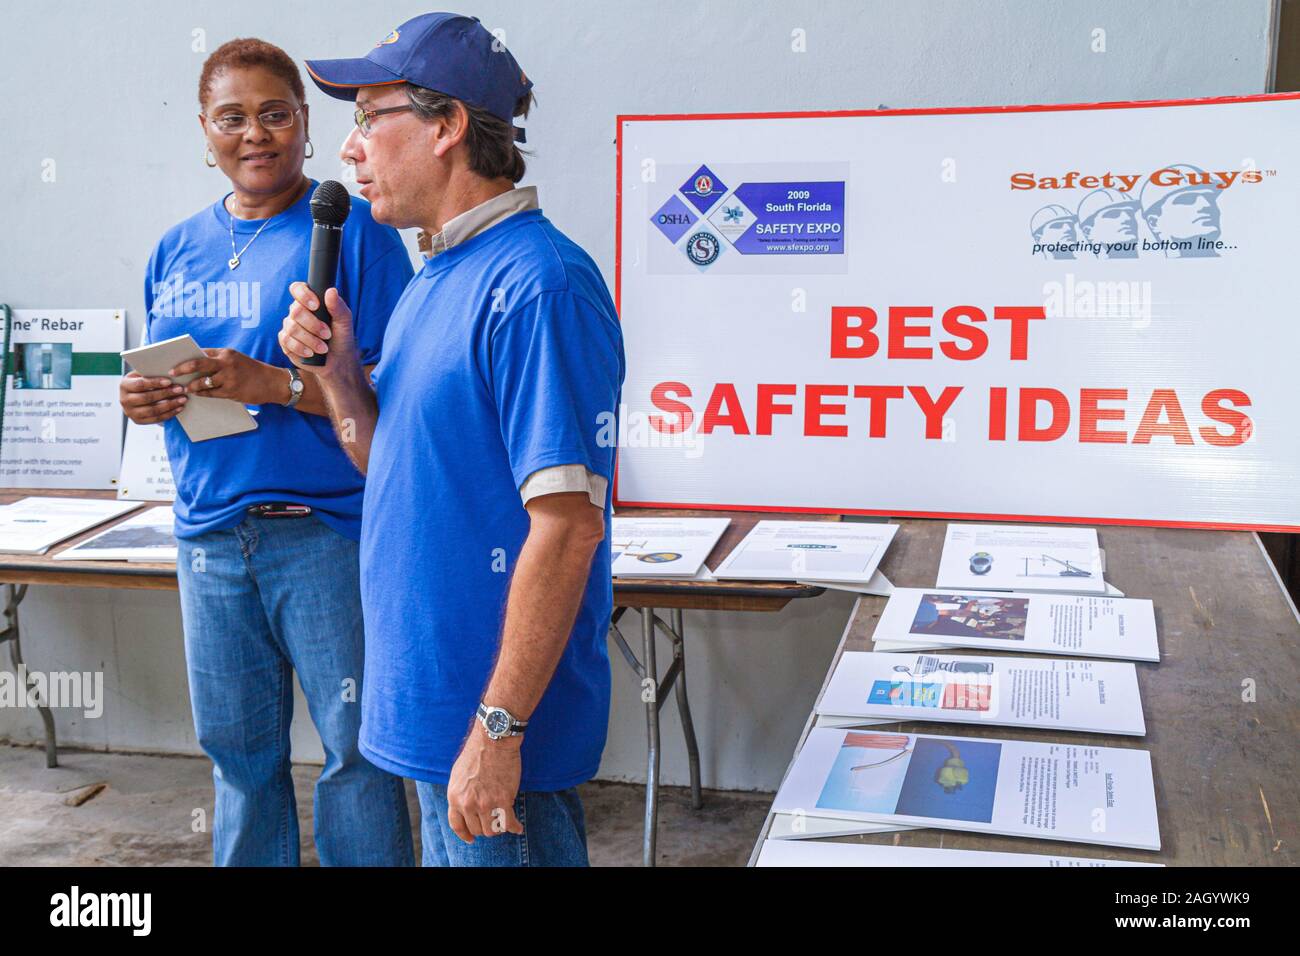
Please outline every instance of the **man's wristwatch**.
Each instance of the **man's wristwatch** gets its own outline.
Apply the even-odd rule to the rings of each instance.
[[[290,397],[288,401],[284,403],[285,408],[293,408],[301,400],[305,387],[300,372],[296,366],[289,369],[290,377],[289,387],[290,391]]]
[[[495,707],[489,707],[484,703],[480,703],[477,713],[477,718],[484,728],[490,740],[498,740],[503,738],[522,735],[527,725],[526,721],[517,721],[505,708]]]

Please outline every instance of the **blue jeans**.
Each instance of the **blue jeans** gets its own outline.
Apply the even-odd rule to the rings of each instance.
[[[215,810],[212,826],[215,865],[299,865],[299,829],[290,762],[290,725],[293,707],[292,674],[296,671],[325,752],[325,764],[314,789],[314,839],[322,865],[414,865],[413,843],[402,780],[371,765],[358,751],[363,667],[363,626],[359,592],[358,545],[312,516],[301,518],[248,517],[235,527],[179,541],[178,573],[192,709],[199,744],[214,763]]]
[[[580,867],[589,865],[583,808],[575,788],[562,791],[529,791],[516,796],[514,811],[524,830],[524,834],[502,833],[487,837],[475,837],[472,844],[464,843],[447,825],[448,804],[446,786],[418,780],[416,786],[421,808],[422,861],[424,866],[505,867]]]

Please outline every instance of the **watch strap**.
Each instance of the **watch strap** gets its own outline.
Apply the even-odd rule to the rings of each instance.
[[[500,736],[520,736],[528,725],[528,721],[520,721],[513,717],[505,708],[493,707],[489,707],[485,702],[481,702],[477,712],[477,717],[481,723],[483,723],[486,730],[486,718],[489,711],[496,710],[500,710],[508,715],[511,723],[508,730]]]

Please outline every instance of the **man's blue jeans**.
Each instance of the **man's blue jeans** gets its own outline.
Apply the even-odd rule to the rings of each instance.
[[[358,751],[363,667],[363,625],[359,592],[358,545],[312,516],[301,518],[249,517],[235,527],[179,541],[178,572],[192,706],[198,743],[214,763],[215,811],[212,826],[215,865],[298,865],[299,829],[290,765],[290,727],[293,705],[292,675],[296,671],[325,752],[325,764],[314,789],[315,842],[322,865],[414,865],[413,843],[402,781],[370,764]]]
[[[575,788],[562,791],[529,791],[516,796],[514,812],[524,828],[524,834],[502,833],[486,837],[475,837],[472,844],[464,843],[447,825],[448,795],[444,785],[417,780],[416,786],[421,808],[422,861],[424,866],[509,867],[572,867],[589,865],[583,809]]]

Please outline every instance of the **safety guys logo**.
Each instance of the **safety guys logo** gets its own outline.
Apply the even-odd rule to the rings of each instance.
[[[1052,260],[1097,259],[1135,259],[1145,255],[1172,258],[1217,258],[1237,247],[1223,238],[1220,201],[1232,189],[1254,186],[1277,172],[1249,167],[1237,170],[1210,170],[1188,163],[1174,163],[1148,172],[1086,173],[1075,170],[1046,176],[1024,170],[1010,174],[1010,189],[1030,192],[1051,200],[1038,206],[1030,218],[1031,254]]]
[[[842,178],[825,181],[806,179],[795,181],[742,181],[733,189],[708,165],[699,165],[653,213],[649,222],[699,270],[704,272],[733,250],[741,256],[801,256],[842,255],[844,251],[845,183]],[[735,180],[756,170],[752,167],[734,167]]]

